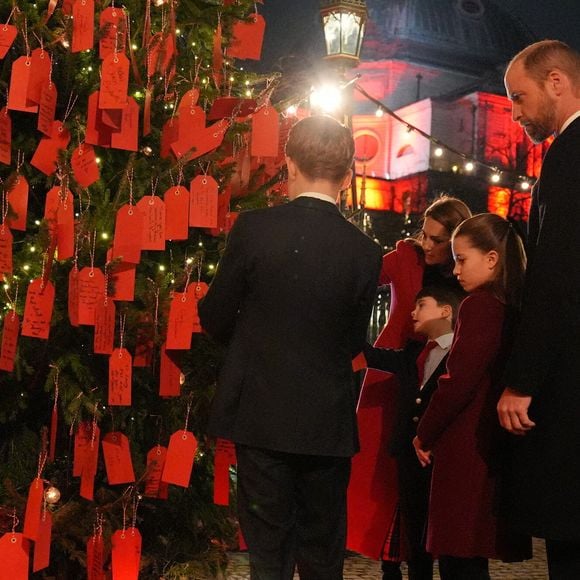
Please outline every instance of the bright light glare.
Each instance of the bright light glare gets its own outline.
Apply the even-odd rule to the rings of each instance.
[[[322,110],[323,112],[330,113],[337,111],[340,107],[342,103],[342,93],[340,89],[337,85],[332,85],[328,84],[313,89],[310,96],[310,103],[312,108]]]

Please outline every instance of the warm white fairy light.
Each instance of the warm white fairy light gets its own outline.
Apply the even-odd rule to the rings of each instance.
[[[530,183],[527,181],[525,180],[521,182],[520,186],[522,190],[527,191],[530,187]]]
[[[493,183],[499,183],[499,182],[501,178],[499,173],[493,173],[490,178]]]
[[[436,147],[434,151],[434,156],[437,157],[442,157],[444,152],[442,148],[440,147]]]
[[[101,235],[101,239],[105,240],[109,239],[109,236],[107,232],[102,232]]]
[[[384,115],[384,111],[383,109],[379,107],[375,112],[375,116],[378,118],[382,118]]]
[[[165,267],[164,265],[160,264],[159,267],[159,271],[164,272],[166,268]]]
[[[474,163],[470,161],[469,161],[465,163],[464,169],[468,172],[470,172],[474,170]]]
[[[297,111],[297,106],[295,105],[291,105],[286,108],[286,113],[288,116],[292,116],[296,115]]]

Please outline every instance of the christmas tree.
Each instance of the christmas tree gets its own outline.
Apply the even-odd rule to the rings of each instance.
[[[203,434],[221,353],[204,335],[197,319],[197,303],[208,287],[227,233],[240,209],[276,202],[282,189],[280,144],[291,120],[281,119],[270,101],[278,79],[246,73],[239,63],[259,58],[264,24],[252,0],[128,0],[124,2],[84,0],[4,3],[0,10],[0,166],[2,205],[0,260],[4,297],[0,370],[0,558],[16,579],[30,570],[38,577],[103,579],[112,571],[115,578],[209,578],[226,568],[226,550],[236,544],[236,523],[228,503],[232,450],[227,442],[212,442]]]

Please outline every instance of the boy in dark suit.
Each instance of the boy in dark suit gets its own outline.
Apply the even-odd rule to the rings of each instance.
[[[363,349],[382,259],[381,248],[341,215],[336,205],[340,191],[350,186],[354,148],[351,132],[329,116],[304,118],[292,128],[286,146],[289,204],[242,213],[233,227],[213,282],[199,309],[202,326],[211,335],[229,342],[210,415],[209,434],[235,441],[238,465],[238,509],[241,528],[249,550],[252,580],[291,580],[296,564],[302,580],[341,580],[346,536],[346,494],[352,455],[358,451],[355,410],[357,393],[350,360]]]
[[[426,336],[428,343],[412,340],[402,349],[388,349],[365,346],[364,353],[368,367],[396,374],[399,380],[399,406],[396,423],[389,445],[389,451],[397,460],[399,476],[400,509],[402,538],[408,551],[409,580],[430,580],[433,576],[432,558],[424,549],[424,535],[428,508],[431,467],[422,468],[411,443],[417,432],[417,426],[433,392],[437,387],[438,378],[445,372],[445,364],[453,339],[453,323],[461,298],[458,291],[440,287],[426,287],[417,294],[415,308],[412,313],[414,332]]]

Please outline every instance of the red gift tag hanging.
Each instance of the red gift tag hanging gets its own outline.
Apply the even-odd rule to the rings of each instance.
[[[33,572],[37,572],[46,568],[50,565],[50,553],[52,530],[52,517],[50,512],[46,508],[46,503],[44,503],[41,515],[37,537],[34,548],[33,568]]]
[[[103,10],[100,15],[99,28],[99,55],[102,60],[107,56],[116,52],[124,52],[126,39],[126,19],[124,10],[120,8],[112,6]]]
[[[180,366],[181,353],[178,351],[167,351],[165,343],[161,346],[160,355],[160,384],[159,395],[162,397],[175,397],[180,396],[181,392],[182,378],[182,372]]]
[[[182,350],[189,350],[191,346],[191,341],[193,329],[195,312],[192,307],[194,300],[190,297],[188,297],[187,292],[180,293],[174,292],[171,300],[168,319],[166,343],[166,349],[171,350],[175,349]]]
[[[89,445],[92,438],[92,426],[90,421],[84,421],[79,423],[74,439],[73,454],[73,477],[77,477],[81,476],[83,466],[87,452],[87,446]]]
[[[192,471],[197,447],[197,441],[193,434],[186,430],[181,430],[176,432],[171,436],[168,448],[166,460],[162,476],[162,481],[166,483],[185,487],[189,486]]]
[[[9,532],[0,537],[0,549],[1,577],[6,580],[24,580],[28,578],[29,570],[29,560],[30,542],[21,533]]]
[[[160,154],[164,159],[172,155],[171,145],[179,140],[179,119],[176,117],[171,117],[163,126],[161,138]]]
[[[30,164],[37,169],[47,175],[53,174],[56,170],[59,153],[67,147],[70,140],[70,132],[66,128],[61,121],[54,121],[52,132],[50,137],[42,137],[31,160]]]
[[[111,268],[111,278],[113,287],[113,291],[110,297],[114,300],[123,301],[134,301],[134,295],[136,271],[136,264],[119,263]]]
[[[11,188],[8,193],[7,198],[13,216],[7,216],[6,220],[9,227],[13,230],[26,231],[27,211],[28,206],[29,186],[27,179],[18,172],[16,178]]]
[[[47,280],[46,282],[41,278],[37,278],[31,282],[28,286],[21,333],[24,336],[43,339],[48,339],[49,335],[53,309],[55,292],[53,284]]]
[[[78,294],[79,298],[78,307],[78,321],[80,325],[88,325],[93,326],[95,323],[95,312],[98,299],[102,300],[105,294],[105,277],[102,271],[98,268],[86,266],[79,271],[78,276]]]
[[[189,220],[189,226],[194,227],[213,228],[217,227],[218,211],[218,185],[215,179],[208,175],[198,175],[190,182],[190,197]]]
[[[79,185],[86,188],[100,179],[100,172],[95,152],[92,145],[86,143],[82,143],[71,153],[71,165],[73,172],[74,178]]]
[[[24,521],[24,528],[23,532],[24,536],[34,541],[37,539],[44,496],[44,484],[42,478],[38,477],[33,480],[30,486],[28,496]]]
[[[165,222],[166,218],[165,205],[164,201],[159,197],[152,193],[152,195],[143,197],[137,204],[137,208],[141,213],[143,217],[143,227],[142,250],[165,250]]]
[[[9,372],[13,371],[17,351],[20,326],[20,320],[15,310],[10,310],[4,315],[2,338],[0,354],[0,370],[8,371]]]
[[[214,81],[217,87],[221,86],[223,78],[223,71],[222,73],[223,63],[222,34],[222,28],[220,19],[218,17],[218,24],[215,32],[214,32],[212,52],[212,68]]]
[[[214,460],[214,496],[213,500],[216,505],[229,505],[230,489],[230,466],[236,464],[235,446],[232,442],[224,439],[217,438]]]
[[[78,0],[74,2],[72,9],[72,20],[73,24],[71,50],[74,53],[92,49],[94,42],[94,19],[95,15],[94,0]]]
[[[104,543],[102,533],[102,523],[100,529],[93,534],[87,541],[87,580],[106,580],[106,575],[103,569],[104,561]]]
[[[0,274],[12,274],[13,270],[13,237],[9,227],[4,222],[0,226]]]
[[[189,135],[182,135],[181,125],[180,128],[180,135],[179,140],[171,145],[171,150],[178,159],[185,158],[186,161],[190,161],[214,150],[220,146],[229,125],[227,120],[223,119],[201,130],[197,131],[194,136]]]
[[[11,154],[12,132],[12,125],[11,118],[6,107],[3,107],[0,111],[0,162],[10,166],[11,162]]]
[[[152,498],[158,498],[160,493],[161,478],[166,459],[167,449],[161,445],[157,445],[147,453],[147,463],[145,479],[145,485],[144,496]]]
[[[175,186],[170,188],[165,192],[164,197],[166,212],[165,236],[166,240],[184,240],[188,238],[189,232],[189,221],[188,217],[189,209],[189,190],[182,186]]]
[[[101,73],[101,81],[99,93],[99,109],[122,109],[126,107],[128,103],[129,59],[122,53],[118,51],[107,56],[103,61]]]
[[[94,354],[111,354],[114,349],[115,323],[116,317],[116,309],[114,301],[105,295],[98,299],[95,306]]]
[[[121,122],[119,131],[113,132],[111,136],[111,147],[113,148],[131,151],[137,151],[138,147],[139,127],[139,116],[140,110],[138,104],[133,97],[129,97],[126,106],[122,109]]]
[[[141,212],[136,209],[135,206],[130,203],[124,205],[118,210],[116,218],[115,232],[113,244],[113,259],[119,258],[124,262],[135,264],[140,263],[141,251],[141,243],[143,223],[143,218]]]
[[[102,443],[103,454],[108,481],[110,485],[133,483],[135,480],[130,450],[129,440],[122,432],[111,432],[104,436]]]
[[[111,406],[131,406],[132,369],[132,357],[128,350],[124,348],[113,349],[113,351],[109,358],[109,387],[108,404]]]
[[[8,95],[7,109],[31,113],[38,112],[38,106],[27,99],[28,89],[32,70],[31,63],[31,59],[29,55],[21,56],[12,63],[11,76]]]
[[[277,157],[279,150],[279,114],[273,106],[266,105],[253,114],[252,121],[251,155],[257,157]]]
[[[27,100],[31,103],[39,104],[44,86],[49,83],[52,68],[52,64],[50,54],[42,48],[35,48],[31,54],[31,69],[28,87],[27,88]]]
[[[15,25],[5,24],[2,26],[0,26],[0,59],[3,59],[12,45],[17,36],[18,30]]]
[[[85,142],[89,144],[110,148],[111,144],[112,129],[103,123],[102,118],[102,110],[98,108],[99,96],[99,91],[93,93],[89,96],[87,108],[87,116],[85,138]]]
[[[197,283],[191,284],[188,288],[188,295],[193,298],[194,321],[193,326],[193,333],[202,333],[203,331],[198,311],[198,302],[206,295],[209,288],[207,284],[200,281],[202,261],[199,264],[198,279]]]
[[[265,29],[265,20],[261,15],[256,13],[251,16],[251,20],[248,22],[239,21],[234,24],[232,32],[232,40],[230,46],[227,51],[227,56],[245,59],[260,60]]]
[[[83,462],[81,468],[81,473],[80,496],[90,501],[94,499],[94,480],[97,472],[100,440],[100,430],[97,424],[96,417],[96,402],[93,413],[93,417],[89,439],[84,450]]]
[[[116,531],[112,537],[112,576],[113,580],[138,580],[141,554],[141,536],[136,527],[131,527],[126,529]]]
[[[72,326],[79,326],[79,278],[78,280],[79,271],[75,262],[73,267],[69,273],[67,301],[69,321]]]
[[[58,96],[58,92],[55,84],[50,79],[43,87],[40,97],[38,118],[37,129],[49,137],[52,134],[53,126],[55,120],[56,108]]]

